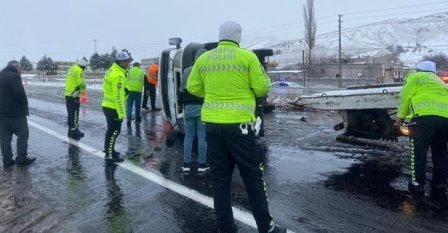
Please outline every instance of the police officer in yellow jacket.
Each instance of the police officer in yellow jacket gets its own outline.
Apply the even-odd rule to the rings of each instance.
[[[448,174],[448,154],[447,150],[448,132],[448,88],[436,74],[436,66],[434,62],[428,61],[423,61],[417,64],[417,72],[409,74],[404,85],[400,95],[400,102],[397,120],[397,124],[401,124],[406,117],[411,119],[410,127],[411,131],[410,139],[411,173],[411,179],[408,186],[410,192],[423,194],[426,178],[426,165],[428,148],[431,147],[433,167],[433,174],[431,184],[431,193],[433,197],[442,200],[446,200],[446,189]]]
[[[114,149],[116,139],[120,133],[121,129],[121,124],[126,115],[126,97],[128,93],[126,88],[127,78],[126,79],[127,68],[131,61],[130,57],[125,51],[120,51],[115,56],[115,61],[107,71],[104,77],[103,90],[104,98],[103,96],[102,107],[107,123],[107,131],[106,131],[104,147],[106,161],[119,162],[124,161]]]
[[[75,139],[79,139],[85,135],[77,128],[79,127],[78,123],[80,103],[80,96],[82,92],[86,89],[86,84],[84,74],[84,72],[88,64],[88,60],[84,58],[79,58],[76,62],[68,71],[66,76],[65,95],[67,112],[68,136]]]
[[[207,153],[209,157],[214,190],[214,205],[219,231],[223,233],[232,233],[237,232],[232,213],[230,192],[233,171],[236,164],[244,181],[250,201],[252,212],[256,221],[259,233],[286,232],[286,229],[275,224],[269,212],[266,190],[263,179],[263,167],[261,150],[255,143],[256,138],[255,115],[255,97],[265,96],[269,88],[270,82],[255,54],[248,50],[241,49],[239,45],[241,38],[241,26],[234,22],[224,22],[219,29],[219,42],[218,47],[203,54],[194,64],[187,83],[187,89],[190,94],[205,98],[201,112],[201,119],[205,124],[207,147]]]
[[[127,75],[127,84],[126,86],[129,91],[129,95],[128,95],[126,107],[127,115],[127,125],[130,126],[132,118],[132,111],[134,105],[135,111],[134,118],[136,123],[141,122],[141,111],[142,103],[141,105],[143,87],[144,85],[144,80],[146,77],[145,73],[140,67],[140,63],[134,62],[133,66],[130,70]]]

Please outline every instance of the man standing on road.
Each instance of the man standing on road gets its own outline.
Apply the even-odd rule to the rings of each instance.
[[[194,139],[197,135],[199,157],[198,155],[198,174],[202,175],[209,169],[206,165],[206,150],[205,131],[203,123],[201,120],[201,110],[203,102],[203,98],[192,95],[186,90],[186,84],[191,71],[192,65],[184,70],[179,90],[178,103],[178,107],[182,108],[183,107],[185,135],[184,140],[184,164],[182,168],[184,175],[189,175],[191,167],[191,157]],[[195,53],[195,60],[208,50],[200,49]]]
[[[433,167],[433,173],[431,185],[431,194],[435,199],[446,200],[446,190],[448,174],[448,154],[447,150],[448,134],[448,88],[436,74],[436,66],[434,62],[428,61],[423,61],[418,63],[416,68],[417,72],[409,74],[405,82],[400,95],[400,101],[397,121],[397,125],[401,125],[406,117],[411,119],[410,127],[411,131],[410,139],[411,171],[411,179],[408,185],[409,192],[423,194],[426,178],[426,169],[427,153],[430,146],[431,148]]]
[[[67,72],[65,90],[65,94],[67,113],[68,136],[72,138],[77,139],[84,137],[84,133],[81,132],[78,128],[79,124],[78,123],[79,118],[80,100],[81,93],[86,90],[86,84],[84,74],[84,72],[88,64],[88,60],[84,58],[79,58],[76,62]]]
[[[102,103],[103,110],[107,123],[107,128],[104,145],[105,155],[106,161],[115,162],[122,162],[125,160],[120,157],[120,153],[115,151],[114,146],[117,138],[121,131],[121,125],[123,120],[126,116],[126,96],[129,92],[126,88],[127,79],[126,78],[127,68],[131,61],[130,57],[125,51],[120,51],[115,56],[115,61],[107,71],[104,77],[103,90],[104,97]]]
[[[157,64],[153,64],[149,66],[147,70],[147,77],[149,84],[149,95],[151,106],[151,111],[160,111],[160,108],[157,108],[156,105],[156,88],[158,81],[158,66]]]
[[[7,67],[0,72],[0,145],[3,158],[3,164],[4,168],[10,167],[17,163],[17,165],[28,165],[34,162],[36,158],[27,156],[28,152],[28,142],[29,132],[27,118],[29,114],[27,97],[22,83],[21,74],[21,67],[19,61],[10,61],[7,65]],[[17,146],[17,155],[16,162],[13,158],[11,143],[13,135],[16,135],[17,139],[16,148]]]
[[[211,173],[213,179],[214,195],[214,205],[219,231],[223,233],[231,233],[238,232],[234,222],[231,204],[231,188],[232,176],[235,164],[238,166],[248,194],[252,211],[260,233],[285,233],[286,229],[275,224],[269,212],[267,196],[263,176],[263,159],[260,147],[255,144],[256,136],[254,125],[255,117],[255,97],[261,97],[267,93],[270,83],[269,78],[264,74],[257,56],[249,50],[239,48],[241,37],[241,26],[234,22],[224,22],[219,29],[219,42],[218,47],[205,53],[197,59],[193,67],[187,83],[187,90],[192,94],[204,98],[201,114],[201,118],[205,125],[207,145],[207,152],[210,159]]]
[[[144,71],[140,69],[140,64],[137,62],[135,62],[132,69],[128,72],[126,88],[129,90],[129,95],[127,99],[127,104],[126,108],[127,114],[127,127],[131,126],[132,116],[132,111],[134,105],[135,111],[134,117],[136,123],[141,122],[141,108],[142,92],[144,83],[145,73]]]

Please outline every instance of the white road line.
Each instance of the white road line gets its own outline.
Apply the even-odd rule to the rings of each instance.
[[[125,161],[124,163],[115,163],[121,167],[142,177],[171,190],[181,195],[208,207],[213,209],[213,199],[200,193],[196,191],[174,182],[163,177],[149,170],[147,170]],[[29,125],[44,132],[61,140],[76,146],[100,158],[104,158],[104,155],[102,151],[80,142],[76,140],[71,139],[52,130],[42,126],[32,121],[28,120]],[[235,219],[241,222],[254,228],[257,228],[256,223],[251,213],[248,212],[236,207],[232,207],[234,216]],[[288,230],[289,233],[295,233],[292,231]]]

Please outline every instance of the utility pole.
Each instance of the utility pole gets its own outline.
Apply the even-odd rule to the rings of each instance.
[[[305,50],[302,50],[302,65],[303,81],[303,94],[307,94],[305,93],[306,85],[306,79],[305,64]]]
[[[93,39],[94,43],[94,53],[97,53],[97,39]]]
[[[339,43],[338,60],[338,68],[339,84],[339,88],[342,88],[342,63],[341,46],[341,31],[342,27],[341,25],[343,21],[342,20],[342,16],[344,15],[338,15],[339,19],[338,19],[339,37]]]

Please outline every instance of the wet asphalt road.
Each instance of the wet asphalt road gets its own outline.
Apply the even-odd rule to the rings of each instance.
[[[87,136],[78,142],[66,140],[66,113],[62,89],[57,87],[45,87],[29,84],[26,88],[30,101],[30,130],[29,155],[38,157],[37,163],[27,167],[0,168],[0,232],[166,232],[209,233],[217,232],[212,209],[206,206],[211,192],[211,180],[208,175],[198,176],[193,168],[192,175],[184,177],[180,168],[182,164],[182,136],[176,137],[173,145],[167,146],[166,140],[171,131],[161,112],[144,112],[142,123],[129,129],[123,123],[122,132],[117,141],[116,149],[126,156],[127,160],[123,166],[107,166],[101,157],[106,123],[100,107],[101,92],[89,90],[89,103],[81,107],[80,126]],[[403,148],[402,152],[394,152],[339,143],[334,140],[337,134],[331,127],[341,119],[333,112],[294,111],[286,109],[278,109],[266,116],[266,141],[269,147],[269,162],[265,177],[271,212],[278,223],[295,232],[448,232],[448,208],[430,198],[416,199],[406,192],[407,177],[409,173],[406,138],[398,141]],[[234,175],[233,200],[234,206],[243,210],[237,222],[240,232],[257,232],[244,217],[248,212],[248,199],[237,170]],[[186,192],[175,190],[187,187]]]

